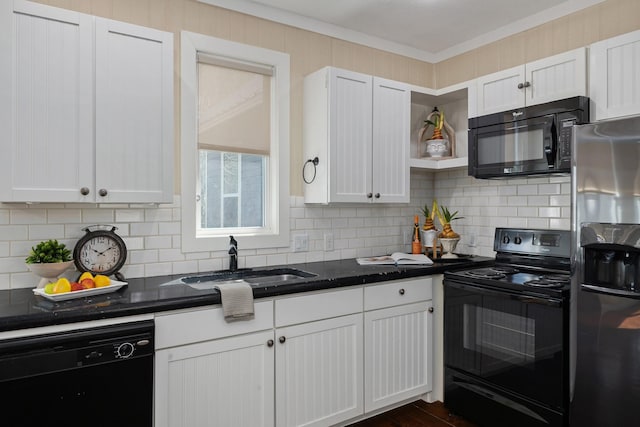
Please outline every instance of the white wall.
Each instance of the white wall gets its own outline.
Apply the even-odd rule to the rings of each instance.
[[[568,177],[552,177],[497,180],[476,180],[466,175],[466,168],[435,173],[413,169],[411,176],[411,203],[407,205],[388,205],[305,206],[302,197],[291,197],[291,235],[305,234],[309,235],[309,251],[294,253],[290,247],[265,250],[244,250],[239,239],[239,267],[253,267],[351,258],[411,250],[405,240],[415,214],[420,214],[420,207],[427,203],[430,207],[434,195],[440,203],[460,212],[464,219],[452,222],[454,228],[462,237],[457,252],[491,256],[495,226],[570,229],[570,181]],[[53,238],[62,241],[71,249],[83,234],[82,228],[95,224],[113,224],[128,246],[128,259],[122,271],[126,277],[145,277],[216,270],[228,268],[227,252],[207,252],[183,254],[180,248],[180,199],[177,195],[173,205],[128,205],[0,204],[0,289],[34,287],[38,280],[25,266],[24,261],[30,248],[42,240]],[[334,251],[324,252],[324,233],[334,234]],[[468,246],[475,235],[476,246]],[[78,273],[68,272],[70,278]]]

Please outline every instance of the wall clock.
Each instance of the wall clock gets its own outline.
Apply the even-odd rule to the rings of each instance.
[[[108,276],[113,275],[119,280],[125,280],[119,271],[125,263],[127,255],[127,250],[123,239],[114,232],[118,228],[114,226],[106,226],[96,225],[87,227],[82,230],[87,233],[81,237],[75,246],[73,254],[73,260],[78,270],[82,272],[89,272],[93,274],[100,274]]]

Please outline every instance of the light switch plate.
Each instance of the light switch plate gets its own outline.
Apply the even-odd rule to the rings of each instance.
[[[306,234],[301,234],[299,235],[295,235],[294,237],[293,248],[293,252],[305,252],[309,250],[308,235]]]

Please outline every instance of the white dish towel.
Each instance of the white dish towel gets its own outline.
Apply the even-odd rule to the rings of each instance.
[[[254,301],[252,288],[248,283],[241,280],[237,280],[219,284],[216,286],[220,291],[224,317],[227,322],[239,320],[246,320],[254,318]]]

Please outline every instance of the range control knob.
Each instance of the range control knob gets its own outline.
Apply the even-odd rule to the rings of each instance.
[[[504,244],[508,244],[510,243],[510,239],[508,235],[504,235],[502,241]]]
[[[116,354],[117,358],[121,358],[123,359],[128,358],[133,355],[135,349],[134,345],[128,342],[126,342],[119,345],[116,350]]]
[[[522,241],[521,237],[517,236],[514,239],[514,243],[518,245],[522,243]]]

